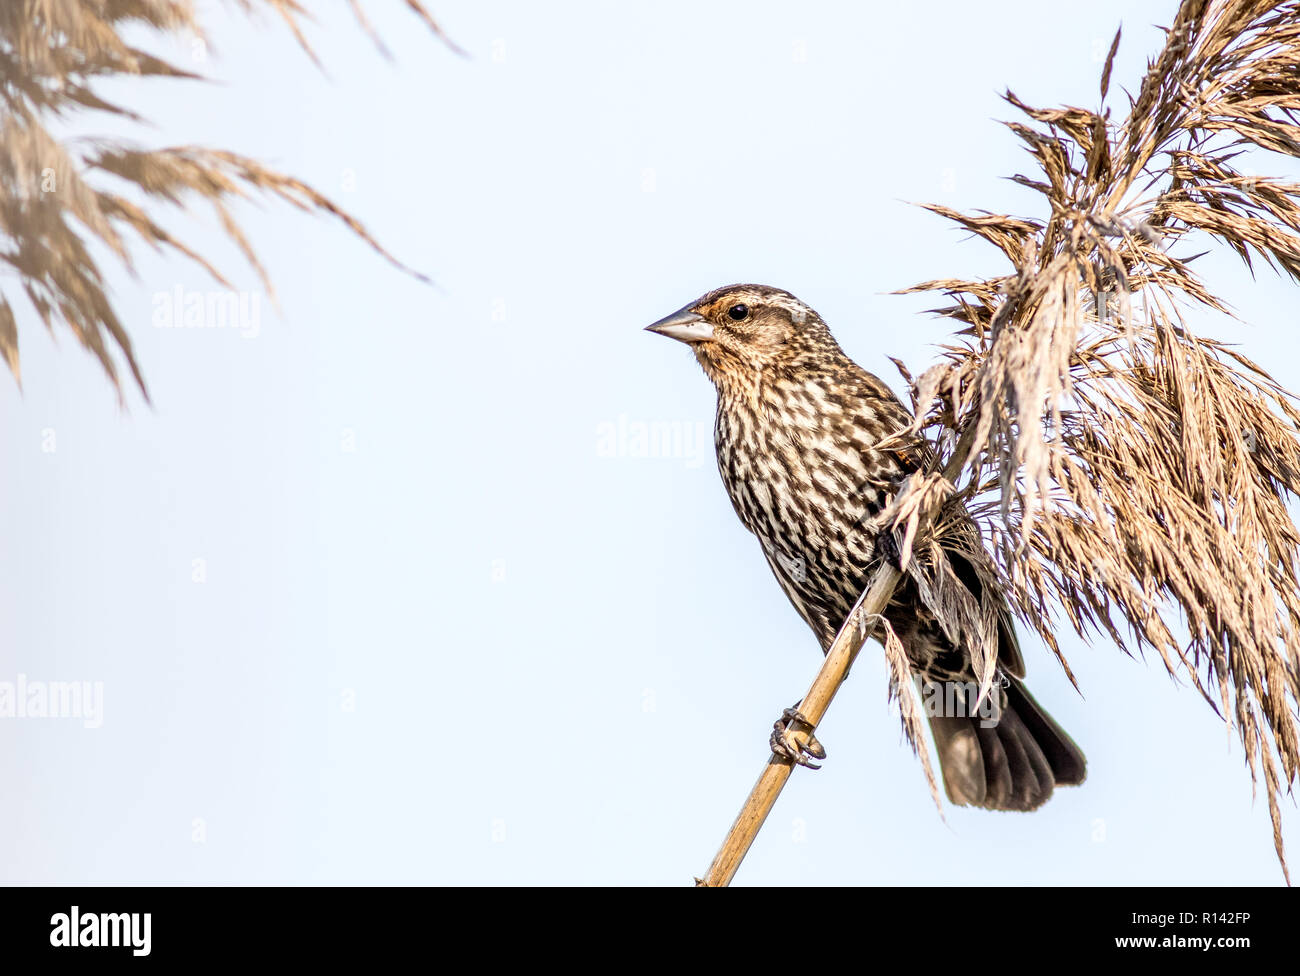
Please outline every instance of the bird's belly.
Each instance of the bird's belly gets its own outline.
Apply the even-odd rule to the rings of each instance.
[[[776,577],[788,597],[825,643],[835,632],[862,589],[874,552],[876,531],[865,523],[878,511],[883,499],[869,477],[870,466],[855,449],[837,450],[825,444],[814,450],[795,450],[787,443],[750,451],[741,447],[718,451],[723,478],[738,516],[759,540]]]

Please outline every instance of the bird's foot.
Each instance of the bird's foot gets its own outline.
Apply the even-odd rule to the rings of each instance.
[[[902,562],[902,555],[897,539],[893,530],[887,527],[878,532],[875,539],[875,552],[889,565],[901,573],[903,569]]]
[[[773,754],[783,760],[812,769],[820,769],[819,765],[811,760],[824,760],[827,754],[824,748],[812,733],[814,726],[796,707],[785,708],[780,718],[774,724],[770,744]],[[796,731],[806,731],[808,738],[805,744],[792,734]]]

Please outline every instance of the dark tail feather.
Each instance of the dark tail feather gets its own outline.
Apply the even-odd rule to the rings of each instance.
[[[985,719],[941,716],[931,716],[930,722],[940,760],[946,793],[953,804],[978,806],[986,809],[1028,811],[1043,805],[1057,785],[1078,785],[1086,776],[1086,759],[1072,740],[1035,701],[1016,678],[1008,677],[1005,706],[995,727],[984,727]]]

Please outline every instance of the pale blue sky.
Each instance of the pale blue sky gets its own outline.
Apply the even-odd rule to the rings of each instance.
[[[820,311],[853,357],[897,386],[890,354],[921,370],[934,359],[946,325],[919,313],[934,300],[885,294],[923,279],[994,272],[997,255],[905,201],[1016,209],[1036,202],[1003,178],[1031,164],[998,120],[1013,117],[997,93],[1008,85],[1027,101],[1094,103],[1101,58],[1122,16],[1126,32],[1115,83],[1134,83],[1174,3],[933,3],[919,16],[903,4],[769,3],[545,4],[438,0],[431,6],[471,59],[456,58],[387,3],[368,5],[397,59],[387,64],[332,5],[311,35],[329,72],[320,75],[272,20],[256,28],[212,3],[214,84],[125,84],[113,89],[154,120],[145,142],[225,145],[269,161],[339,197],[401,258],[437,280],[430,288],[396,272],[337,227],[269,205],[241,211],[277,284],[281,315],[263,299],[255,329],[156,329],[156,295],[215,288],[197,270],[142,254],[137,275],[112,278],[155,402],[120,409],[97,367],[69,338],[21,321],[25,393],[1,380],[0,679],[103,681],[103,726],[67,720],[0,719],[0,774],[12,798],[0,808],[0,881],[322,882],[683,884],[704,870],[764,760],[771,720],[802,693],[820,663],[816,645],[731,511],[708,448],[648,459],[601,441],[611,423],[712,424],[713,392],[686,350],[640,328],[712,287],[741,279],[786,287]],[[886,702],[886,669],[872,645],[819,731],[831,758],[821,773],[797,772],[737,879],[741,883],[1159,884],[1280,882],[1263,798],[1254,803],[1239,747],[1206,705],[1151,664],[1066,639],[1085,697],[1076,695],[1043,647],[1026,640],[1030,687],[1088,752],[1090,779],[1030,816],[935,808]],[[1250,325],[1206,323],[1299,389],[1294,287],[1216,258],[1210,270]],[[176,224],[252,293],[257,285],[206,215]]]

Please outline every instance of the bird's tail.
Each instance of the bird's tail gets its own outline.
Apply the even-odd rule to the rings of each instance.
[[[1036,702],[1017,678],[1008,675],[1000,717],[959,717],[932,713],[929,718],[940,761],[946,794],[953,803],[997,810],[1030,811],[1044,804],[1056,786],[1082,784],[1086,774],[1086,759],[1076,744]]]

